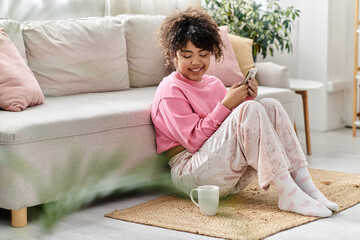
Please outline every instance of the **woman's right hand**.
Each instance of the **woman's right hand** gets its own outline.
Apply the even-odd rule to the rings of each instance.
[[[249,94],[248,91],[249,86],[247,84],[243,85],[242,85],[239,83],[235,83],[228,91],[221,103],[230,110],[231,110],[241,104]]]

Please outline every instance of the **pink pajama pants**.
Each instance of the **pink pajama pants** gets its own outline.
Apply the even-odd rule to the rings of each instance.
[[[171,170],[172,181],[180,190],[187,194],[193,189],[201,185],[216,185],[220,187],[220,195],[234,194],[238,192],[249,184],[257,173],[259,185],[266,190],[276,175],[288,170],[290,172],[294,171],[302,167],[308,166],[305,156],[297,138],[292,124],[286,112],[283,108],[280,102],[274,99],[269,98],[258,101],[247,101],[238,106],[227,118],[218,129],[203,145],[196,153],[192,153],[186,150],[179,153],[172,158],[169,163]]]

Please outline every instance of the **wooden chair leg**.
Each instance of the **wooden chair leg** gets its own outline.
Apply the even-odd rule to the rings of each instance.
[[[11,225],[14,227],[18,227],[18,228],[22,227],[26,227],[27,225],[27,207],[22,208],[17,210],[11,210]]]

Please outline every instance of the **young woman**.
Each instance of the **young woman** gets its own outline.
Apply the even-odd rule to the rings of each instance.
[[[210,63],[210,55],[213,54],[218,61],[222,55],[222,41],[216,24],[205,10],[197,9],[190,9],[165,18],[160,30],[160,44],[164,47],[167,64],[175,66],[176,70],[164,79],[159,85],[154,98],[151,115],[156,131],[157,153],[166,152],[170,160],[172,180],[179,189],[188,194],[190,190],[201,185],[219,185],[221,195],[235,194],[248,185],[257,172],[259,185],[266,190],[272,182],[279,192],[279,209],[311,216],[328,217],[339,208],[335,203],[329,201],[316,187],[312,181],[307,168],[307,162],[287,114],[279,102],[274,99],[263,99],[258,102],[247,99],[256,97],[258,88],[256,80],[252,78],[246,85],[234,84],[228,91],[219,79],[213,76],[205,75]]]

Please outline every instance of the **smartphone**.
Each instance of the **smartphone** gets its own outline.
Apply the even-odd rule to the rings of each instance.
[[[247,73],[245,78],[241,84],[242,85],[247,84],[249,79],[254,78],[257,72],[257,68],[251,68]]]

